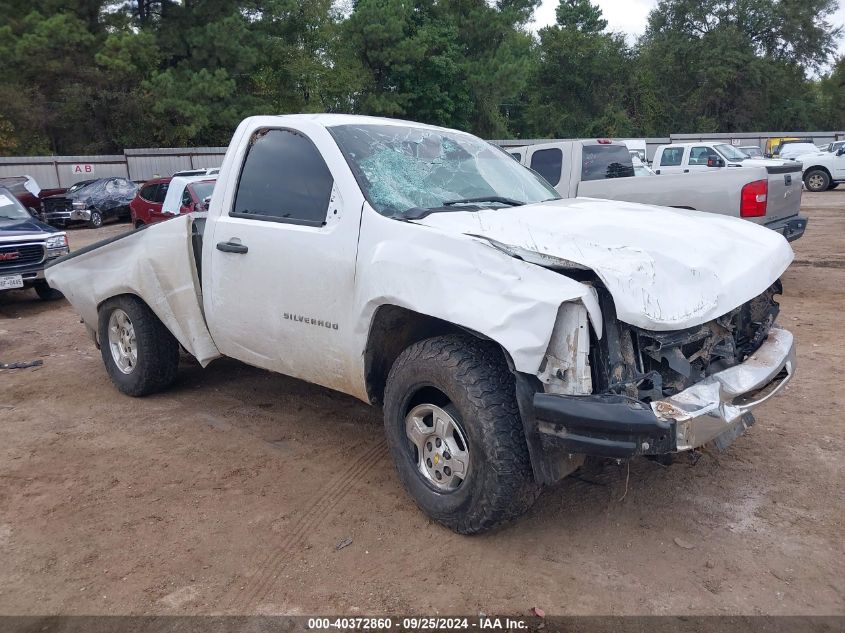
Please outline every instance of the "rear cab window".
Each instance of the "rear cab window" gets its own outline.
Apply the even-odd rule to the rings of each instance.
[[[628,149],[624,144],[598,144],[592,145],[584,144],[582,151],[582,160],[581,181],[590,181],[624,177],[631,177],[635,175],[632,159]]]
[[[234,206],[229,216],[318,227],[325,224],[334,183],[332,175],[321,155],[310,139],[298,132],[286,129],[265,129],[255,133],[243,164],[236,193]]]
[[[542,176],[553,186],[557,186],[560,182],[563,162],[563,157],[561,149],[557,148],[551,148],[535,151],[531,156],[530,168]]]

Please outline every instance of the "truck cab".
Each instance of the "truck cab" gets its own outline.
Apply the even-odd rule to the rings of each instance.
[[[726,143],[700,142],[689,142],[662,145],[657,148],[653,163],[653,168],[657,174],[667,174],[694,173],[708,171],[715,171],[725,168],[745,167],[778,166],[784,165],[785,161],[758,158],[752,156],[738,148]]]

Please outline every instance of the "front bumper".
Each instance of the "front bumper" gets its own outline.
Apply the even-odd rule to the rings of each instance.
[[[768,228],[782,234],[790,243],[802,237],[805,231],[808,220],[805,216],[798,215],[772,222],[764,225]]]
[[[45,266],[63,255],[66,255],[70,250],[66,247],[61,248],[45,249],[45,255],[41,261],[23,266],[5,268],[5,267],[0,268],[0,276],[15,276],[20,275],[25,287],[29,287],[36,283],[45,281]]]
[[[91,217],[91,211],[88,209],[74,209],[70,210],[67,210],[44,212],[44,220],[48,222],[55,221],[61,221],[65,222],[76,221],[90,221]]]
[[[751,411],[783,388],[793,376],[796,366],[793,334],[784,329],[773,326],[766,340],[755,353],[743,363],[713,374],[673,396],[647,404],[632,398],[616,395],[567,396],[542,393],[535,394],[533,400],[533,417],[543,450],[604,457],[625,458],[641,455],[659,455],[689,450],[713,441],[724,444],[742,434],[753,422]]]

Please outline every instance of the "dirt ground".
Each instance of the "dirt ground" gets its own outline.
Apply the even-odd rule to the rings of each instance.
[[[185,360],[175,388],[144,400],[122,396],[110,385],[98,353],[67,302],[40,303],[31,290],[0,295],[0,363],[44,359],[43,368],[0,370],[0,614],[451,614],[506,613],[525,616],[534,605],[554,614],[845,614],[844,527],[845,390],[841,383],[845,356],[845,190],[804,195],[804,210],[811,220],[805,237],[795,244],[796,261],[785,274],[780,322],[797,334],[800,372],[785,393],[759,409],[758,423],[723,454],[705,453],[694,466],[685,459],[667,468],[645,460],[631,462],[626,492],[626,467],[614,465],[548,489],[525,519],[492,534],[463,538],[427,520],[402,490],[386,452],[379,411],[343,395],[231,361],[217,361],[205,370]],[[123,224],[70,231],[73,248],[129,229]]]

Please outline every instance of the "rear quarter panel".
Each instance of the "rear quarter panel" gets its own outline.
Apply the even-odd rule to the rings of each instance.
[[[206,326],[202,308],[201,291],[194,258],[191,237],[192,216],[183,216],[82,249],[59,260],[48,267],[45,274],[49,284],[62,292],[90,329],[97,331],[99,305],[110,298],[125,294],[138,296],[146,303],[188,352],[204,365],[220,355]]]

